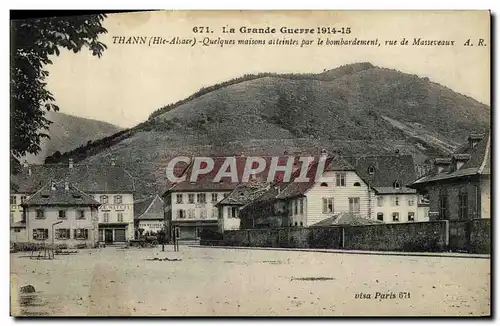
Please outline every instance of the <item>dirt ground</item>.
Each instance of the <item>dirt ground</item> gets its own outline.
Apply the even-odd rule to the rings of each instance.
[[[207,248],[181,246],[181,252],[174,252],[170,245],[163,253],[160,247],[145,249],[130,249],[112,248],[79,250],[77,254],[57,256],[55,260],[31,260],[26,253],[11,254],[11,315],[118,316],[282,316],[293,315],[297,316],[428,315],[490,315],[490,259],[370,255],[309,252]],[[19,287],[31,283],[37,292],[19,295]]]

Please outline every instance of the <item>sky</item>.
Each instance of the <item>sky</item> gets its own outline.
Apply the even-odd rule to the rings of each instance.
[[[269,72],[284,73],[317,73],[353,62],[370,62],[375,65],[425,77],[486,104],[490,105],[490,25],[488,12],[453,11],[439,12],[318,12],[179,12],[164,11],[138,13],[110,14],[103,24],[109,32],[100,38],[108,47],[101,58],[93,57],[87,49],[77,53],[62,51],[59,57],[53,57],[53,65],[47,67],[49,72],[48,85],[63,113],[104,121],[123,127],[131,127],[147,119],[150,114],[157,109],[187,97],[201,88],[249,73]],[[279,46],[213,46],[113,44],[113,37],[126,36],[162,37],[169,40],[176,36],[187,39],[209,37],[213,39],[237,39],[246,38],[261,39],[304,38],[316,41],[319,36],[325,39],[328,35],[286,35],[278,33],[271,35],[241,34],[222,34],[222,27],[235,27],[237,32],[241,26],[254,27],[267,27],[314,28],[319,26],[350,27],[352,32],[348,35],[333,35],[329,38],[360,39],[378,39],[383,45],[386,40],[395,40],[419,38],[431,40],[454,40],[457,45],[452,47],[422,46],[339,47],[314,45],[303,47]],[[193,33],[193,26],[206,26],[215,33],[203,35]],[[462,46],[470,38],[474,44],[480,38],[485,39],[486,47]]]

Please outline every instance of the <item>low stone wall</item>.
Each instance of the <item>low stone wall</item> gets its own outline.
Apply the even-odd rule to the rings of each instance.
[[[278,247],[285,248],[322,248],[360,250],[421,252],[438,251],[464,251],[483,254],[490,253],[491,236],[490,219],[478,219],[469,221],[438,221],[403,223],[367,225],[359,226],[340,226],[303,228],[297,227],[239,230],[228,231],[224,232],[223,239],[219,240],[202,239],[200,244],[204,245],[221,246]]]
[[[442,251],[446,250],[448,243],[448,221],[433,221],[431,222],[418,222],[370,225],[344,227],[344,249],[363,250],[390,251],[404,251],[408,252],[415,251],[421,252],[436,251]]]

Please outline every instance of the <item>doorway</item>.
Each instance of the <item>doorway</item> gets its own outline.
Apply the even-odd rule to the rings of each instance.
[[[113,230],[111,229],[106,229],[104,230],[105,234],[105,243],[113,243]]]

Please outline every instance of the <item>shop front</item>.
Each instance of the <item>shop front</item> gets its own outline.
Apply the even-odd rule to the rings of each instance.
[[[122,243],[126,243],[131,239],[127,239],[129,224],[127,223],[99,223],[99,242],[107,244]]]

